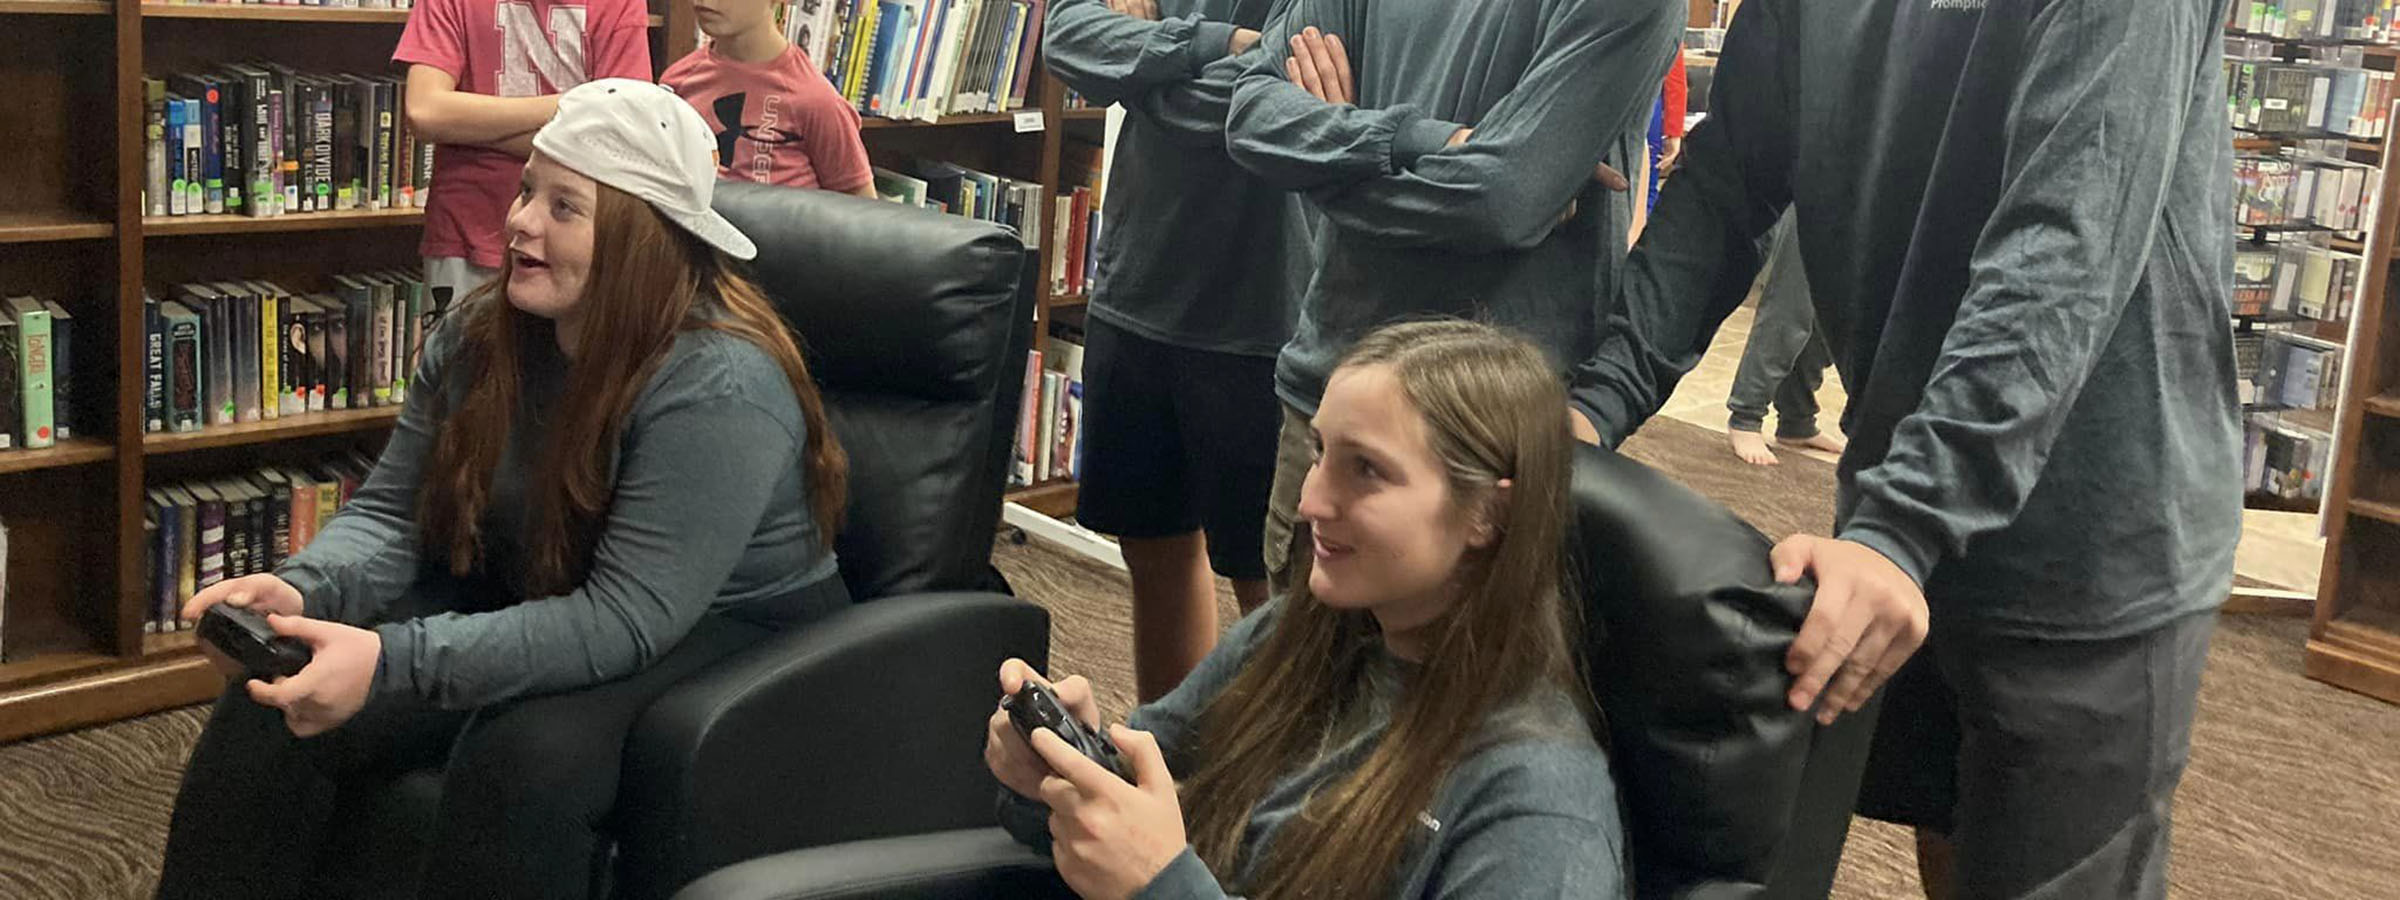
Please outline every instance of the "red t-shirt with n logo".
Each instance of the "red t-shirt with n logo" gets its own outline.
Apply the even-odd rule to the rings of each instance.
[[[455,77],[460,91],[502,97],[527,97],[559,93],[590,80],[611,76],[651,80],[646,4],[635,0],[417,0],[394,54],[395,63],[433,66]],[[447,143],[437,148],[421,253],[427,257],[465,257],[479,267],[498,268],[505,249],[505,216],[517,189],[525,160],[504,151]]]
[[[798,46],[789,46],[782,55],[762,63],[748,63],[720,55],[706,45],[668,67],[659,80],[693,106],[718,138],[719,178],[849,192],[872,181],[872,169],[860,135],[860,117]]]

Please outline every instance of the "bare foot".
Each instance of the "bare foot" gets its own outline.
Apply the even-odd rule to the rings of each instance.
[[[1778,442],[1788,447],[1819,451],[1839,456],[1846,450],[1846,439],[1833,433],[1821,431],[1817,435],[1801,440],[1793,440],[1778,438]]]
[[[1779,460],[1758,431],[1729,430],[1727,434],[1733,451],[1742,461],[1754,465],[1769,466],[1778,464]]]

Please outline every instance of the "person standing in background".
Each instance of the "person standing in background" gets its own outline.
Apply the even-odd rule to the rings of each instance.
[[[1308,425],[1332,367],[1361,335],[1396,320],[1441,315],[1473,317],[1528,334],[1563,368],[1593,351],[1629,238],[1632,209],[1621,170],[1639,170],[1642,130],[1654,104],[1687,11],[1674,0],[1519,0],[1466,4],[1435,0],[1296,0],[1263,31],[1264,53],[1228,63],[1239,68],[1226,118],[1226,145],[1235,161],[1270,185],[1299,193],[1323,220],[1312,247],[1315,267],[1301,303],[1295,335],[1278,356],[1275,387],[1285,406],[1265,536],[1270,578],[1279,582],[1289,560],[1303,477],[1312,458]]]
[[[717,138],[719,178],[834,191],[876,198],[871,167],[861,138],[859,114],[828,82],[816,63],[776,27],[773,0],[696,0],[695,17],[708,42],[668,67],[658,80],[692,105]]]
[[[1231,163],[1217,127],[1187,128],[1151,114],[1147,94],[1184,85],[1213,62],[1251,49],[1276,0],[1057,0],[1047,17],[1043,56],[1053,74],[1097,105],[1127,103],[1105,192],[1097,280],[1088,307],[1083,470],[1076,514],[1079,524],[1119,538],[1132,586],[1137,693],[1147,702],[1173,689],[1214,646],[1218,631],[1215,574],[1228,578],[1244,611],[1264,605],[1268,594],[1261,536],[1280,419],[1274,392],[1274,357],[1291,334],[1295,298],[1305,274],[1305,248],[1290,200]]]
[[[1729,396],[1727,434],[1735,455],[1753,465],[1776,465],[1778,460],[1761,433],[1771,403],[1778,420],[1776,441],[1792,447],[1841,455],[1847,444],[1840,436],[1823,432],[1816,419],[1820,408],[1815,395],[1831,362],[1830,350],[1818,329],[1791,213],[1787,212],[1774,227],[1754,317]]]
[[[391,59],[408,67],[405,106],[409,125],[421,138],[438,143],[421,247],[427,290],[441,308],[497,275],[505,251],[504,222],[530,152],[532,135],[556,113],[558,94],[595,78],[616,77],[652,80],[646,5],[638,0],[418,0]]]
[[[1862,815],[1915,827],[1922,878],[1931,897],[2164,898],[2172,803],[2186,760],[2207,644],[2230,585],[2241,516],[2241,443],[2232,328],[2231,138],[2224,115],[2223,0],[1748,0],[1728,31],[1709,109],[1629,266],[1616,316],[1571,390],[1573,417],[1613,444],[1655,413],[1753,283],[1763,236],[1791,208],[1819,322],[1851,388],[1843,424],[1851,442],[1838,470],[1835,537],[1793,536],[1773,550],[1778,579],[1816,578],[1815,599],[1787,658],[1790,704],[1825,721],[1862,710],[1888,678],[1858,804]]]

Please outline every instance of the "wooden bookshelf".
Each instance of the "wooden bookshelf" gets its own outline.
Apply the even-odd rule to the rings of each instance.
[[[277,442],[307,437],[379,430],[390,426],[400,415],[400,406],[381,407],[308,413],[271,420],[212,426],[193,432],[149,434],[143,437],[144,453],[152,456],[209,449]]]
[[[92,15],[103,16],[113,14],[113,4],[102,0],[0,0],[0,14]]]
[[[424,210],[415,208],[315,212],[256,217],[226,214],[206,214],[175,216],[148,216],[143,218],[141,227],[144,235],[157,237],[214,234],[255,234],[304,231],[324,231],[371,228],[414,227],[423,224]]]
[[[877,117],[866,117],[861,120],[862,133],[886,129],[956,127],[969,126],[983,126],[1013,123],[1017,112],[1024,110],[1012,110],[996,113],[978,113],[943,115],[931,122],[913,119],[893,119]]]
[[[2380,198],[2369,243],[2364,289],[2350,324],[2346,385],[2340,405],[2328,491],[2325,557],[2303,664],[2310,677],[2400,704],[2400,313],[2393,310],[2400,287],[2392,276],[2400,219],[2400,166],[2387,166],[2381,173]]]
[[[0,213],[0,244],[104,239],[115,235],[115,225],[105,218],[63,210]]]
[[[1076,505],[1077,487],[1076,483],[1063,481],[1012,490],[1005,497],[1006,502],[1017,503],[1042,514],[1056,518],[1062,518],[1072,515]]]
[[[0,248],[0,282],[62,302],[83,322],[78,355],[79,437],[54,449],[0,452],[0,516],[11,528],[9,612],[0,639],[13,654],[0,667],[0,742],[209,701],[226,683],[192,647],[190,632],[143,633],[150,597],[145,573],[144,490],[155,483],[233,472],[265,460],[313,452],[312,442],[370,440],[389,429],[398,408],[326,412],[178,434],[144,434],[143,290],[185,281],[273,275],[305,282],[317,275],[383,266],[412,255],[424,217],[420,209],[295,214],[255,218],[237,215],[145,216],[139,202],[144,173],[142,77],[259,56],[307,69],[382,71],[407,11],[261,5],[166,4],[136,0],[0,0],[0,13],[46,13],[7,20],[0,32],[1,79],[13,89],[10,119],[0,130],[0,176],[18,192],[0,199],[0,244],[41,243],[31,250]],[[1048,228],[1066,122],[1098,121],[1102,110],[1064,110],[1064,87],[1044,76],[1028,100],[1045,121],[1040,131],[1015,131],[1016,113],[946,116],[934,124],[866,120],[865,135],[873,156],[945,159],[1045,185],[1039,217]],[[694,49],[696,29],[690,0],[652,0],[652,63],[660,68]],[[1075,485],[1057,482],[1010,494],[1055,516],[1072,512]],[[1047,278],[1039,278],[1036,333],[1046,334],[1052,305]]]
[[[104,441],[90,438],[75,438],[48,448],[0,451],[0,475],[15,474],[68,466],[83,465],[107,461],[116,457],[115,449]]]

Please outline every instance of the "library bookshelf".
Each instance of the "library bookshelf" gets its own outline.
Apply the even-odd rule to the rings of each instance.
[[[144,434],[143,290],[194,280],[261,277],[303,292],[322,288],[334,273],[415,266],[423,215],[418,209],[271,216],[144,216],[143,77],[256,58],[324,72],[397,72],[388,60],[409,12],[403,10],[89,0],[0,0],[0,78],[13,93],[7,127],[0,127],[0,175],[13,189],[0,195],[0,291],[55,300],[76,316],[76,436],[49,449],[0,451],[0,520],[10,529],[0,632],[0,743],[210,700],[224,685],[183,634],[145,635],[144,486],[319,457],[332,450],[380,443],[397,415],[391,408],[318,413],[178,434]],[[1101,140],[1098,111],[1064,109],[1064,88],[1045,76],[1038,88],[1039,128],[1010,114],[950,117],[935,123],[875,123],[864,132],[873,156],[945,159],[1044,184],[1044,222],[1064,140]],[[658,69],[694,48],[698,37],[689,0],[652,0],[651,50]],[[1073,507],[1073,484],[1049,482],[1011,494],[1056,514]],[[1047,334],[1052,316],[1049,279],[1041,278],[1037,334]]]

